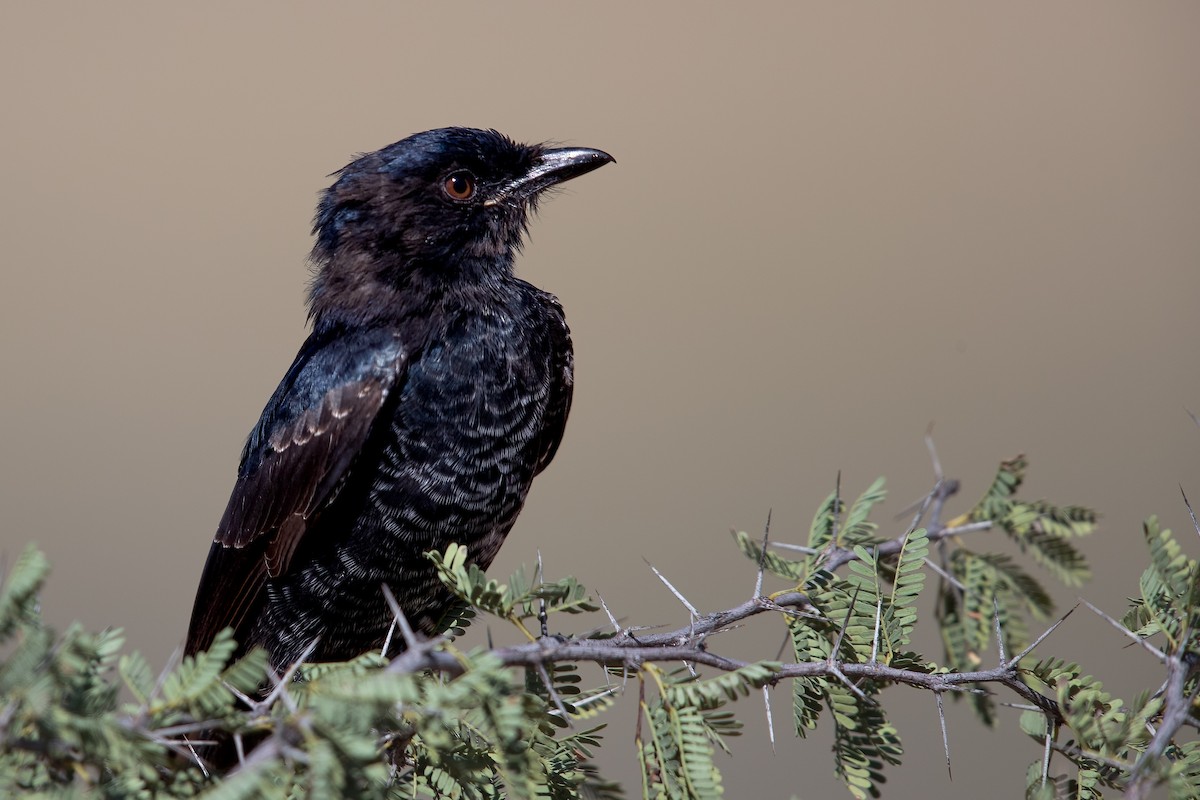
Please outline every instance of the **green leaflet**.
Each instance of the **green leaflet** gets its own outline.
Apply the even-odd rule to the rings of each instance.
[[[456,607],[446,616],[445,625],[453,630],[460,631],[473,616],[471,608],[505,618],[521,620],[537,617],[544,605],[547,613],[560,612],[574,614],[597,611],[601,607],[588,596],[586,589],[570,576],[551,583],[531,583],[522,569],[518,569],[505,585],[490,578],[473,563],[468,563],[468,550],[458,544],[450,544],[444,554],[432,551],[425,554],[434,564],[442,581],[467,607]]]
[[[806,562],[796,561],[787,559],[768,549],[764,554],[761,544],[744,531],[735,531],[733,536],[738,547],[744,555],[756,564],[761,564],[764,570],[778,577],[797,583],[802,582],[807,575],[808,568]]]
[[[35,598],[45,581],[50,571],[49,561],[43,553],[30,543],[22,551],[0,585],[0,642],[7,640],[21,623],[35,622],[37,613]]]
[[[1056,506],[1040,500],[1029,502],[1019,501],[1014,497],[1024,478],[1027,462],[1023,455],[1001,463],[991,487],[965,518],[973,522],[990,521],[1002,529],[1026,552],[1068,586],[1077,587],[1090,578],[1090,570],[1084,557],[1069,540],[1089,534],[1095,529],[1097,515],[1093,510],[1078,506]]]

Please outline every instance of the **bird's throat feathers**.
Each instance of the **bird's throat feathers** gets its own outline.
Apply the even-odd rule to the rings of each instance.
[[[465,293],[473,293],[480,288],[513,279],[513,253],[509,251],[500,257],[480,258],[461,252],[457,257],[440,261],[407,261],[397,253],[386,257],[351,247],[324,256],[314,251],[312,259],[314,274],[309,289],[309,319],[315,323],[327,322],[358,325],[387,320],[400,320],[427,313],[446,298]]]

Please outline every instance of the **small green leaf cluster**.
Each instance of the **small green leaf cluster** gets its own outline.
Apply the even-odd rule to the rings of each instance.
[[[746,533],[734,534],[740,550],[767,571],[794,582],[807,597],[815,614],[785,616],[796,663],[837,665],[847,663],[892,665],[927,673],[935,667],[908,648],[917,620],[916,602],[925,585],[924,563],[930,549],[925,528],[906,532],[895,555],[881,556],[876,525],[868,519],[873,508],[886,497],[883,479],[878,479],[847,508],[835,491],[821,504],[810,528],[806,558],[800,562],[786,559],[762,547]],[[834,724],[834,768],[854,797],[879,796],[885,764],[899,764],[903,752],[897,729],[888,721],[878,695],[887,683],[871,679],[853,683],[831,668],[831,675],[793,678],[794,729],[801,738],[814,729],[826,708]],[[823,567],[837,550],[850,552],[849,575],[843,578]]]
[[[982,499],[965,518],[971,522],[989,521],[997,525],[1025,552],[1067,586],[1078,587],[1092,576],[1085,557],[1073,545],[1072,540],[1091,533],[1095,530],[1098,515],[1091,509],[1075,505],[1055,506],[1044,501],[1019,501],[1015,495],[1023,482],[1028,463],[1023,455],[1001,462],[994,480]]]
[[[467,548],[451,543],[443,554],[433,550],[425,554],[434,564],[443,583],[454,592],[455,596],[470,608],[515,622],[536,618],[543,610],[547,613],[559,612],[575,614],[599,611],[600,607],[589,597],[585,588],[572,577],[567,577],[552,583],[532,583],[525,575],[523,569],[518,569],[504,585],[489,577],[475,564],[469,561]]]
[[[939,540],[938,555],[950,579],[938,583],[935,613],[944,648],[944,662],[948,668],[958,671],[976,670],[983,662],[982,654],[997,642],[997,630],[1007,653],[1017,653],[1030,643],[1030,621],[1045,622],[1053,612],[1053,603],[1045,587],[1009,555],[993,552],[981,552],[964,544],[966,537]],[[1015,496],[1024,480],[1027,462],[1023,455],[1002,462],[991,485],[972,510],[947,525],[989,523],[1003,531],[1020,549],[1067,586],[1075,588],[1090,577],[1090,567],[1071,541],[1094,531],[1097,514],[1080,506],[1056,506],[1044,501],[1024,501]],[[975,693],[969,697],[979,717],[989,725],[995,721],[996,708],[990,693]]]
[[[49,563],[41,552],[29,545],[15,561],[0,588],[0,643],[5,657],[0,662],[0,797],[46,796],[66,788],[111,797],[192,796],[205,782],[201,770],[177,762],[168,743],[153,732],[216,710],[222,703],[214,699],[215,694],[234,695],[220,684],[227,676],[235,686],[242,675],[237,670],[225,675],[219,654],[190,660],[157,687],[146,662],[136,655],[118,658],[124,638],[118,629],[92,634],[73,624],[60,637],[42,624],[37,597],[49,572]],[[120,709],[114,666],[141,703]]]
[[[819,507],[811,524],[804,559],[788,559],[741,531],[734,535],[740,550],[764,570],[788,581],[807,596],[816,616],[789,615],[786,620],[797,664],[830,664],[826,675],[793,679],[794,724],[799,737],[814,729],[827,709],[835,727],[835,769],[854,797],[879,796],[885,765],[898,763],[903,752],[897,730],[886,718],[879,694],[890,682],[877,679],[847,680],[837,665],[856,664],[892,666],[919,673],[978,671],[984,653],[1001,639],[1006,653],[1014,653],[1029,644],[1029,621],[1046,621],[1054,608],[1047,590],[1009,555],[972,549],[953,531],[960,527],[969,532],[998,528],[1064,583],[1073,587],[1089,575],[1086,562],[1069,540],[1092,531],[1097,516],[1086,508],[1020,500],[1015,495],[1024,478],[1025,458],[1003,461],[990,488],[971,511],[940,528],[933,544],[924,528],[911,529],[896,539],[881,538],[869,514],[886,496],[883,478],[877,480],[848,505],[835,490]],[[917,601],[925,588],[928,566],[937,567],[934,614],[944,647],[944,663],[940,666],[910,648],[918,616]],[[990,724],[996,716],[991,694],[980,690],[969,695],[982,720]],[[835,572],[844,563],[847,575]]]
[[[728,753],[727,737],[740,735],[741,726],[725,708],[726,704],[775,681],[780,665],[772,662],[758,662],[709,679],[702,679],[688,671],[668,675],[653,665],[644,666],[640,674],[641,686],[639,708],[641,713],[636,740],[640,761],[643,797],[658,800],[713,800],[723,794],[720,772],[713,761],[716,746]],[[646,682],[656,685],[657,693],[650,701],[646,695]]]

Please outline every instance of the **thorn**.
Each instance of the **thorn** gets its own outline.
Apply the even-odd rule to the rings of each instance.
[[[222,685],[236,697],[241,702],[246,705],[248,709],[253,709],[256,705],[256,701],[227,682],[222,680]]]
[[[1019,662],[1042,642],[1077,609],[1079,604],[1078,603],[1070,609],[1057,621],[1052,625],[1023,650],[1009,661],[1005,666],[1005,670],[1010,670],[1016,667]]]
[[[549,695],[561,716],[567,723],[569,727],[574,727],[569,714],[561,698],[553,685],[552,680],[544,663],[539,660],[536,665],[539,674],[546,688]]]
[[[925,565],[940,576],[944,580],[960,592],[966,593],[966,587],[958,579],[935,563],[928,556],[924,560]]]
[[[315,650],[320,640],[318,635],[309,644],[298,659],[290,665],[281,677],[277,677],[270,671],[269,676],[275,684],[274,689],[262,703],[260,707],[267,708],[276,700],[281,698],[291,711],[295,713],[297,709],[286,688],[299,668]]]
[[[876,705],[859,687],[849,680],[835,663],[830,662],[828,665],[832,673],[857,696],[865,702]]]
[[[998,649],[999,661],[999,666],[1004,666],[1006,662],[1005,653],[1005,646],[1001,628],[1000,616],[1000,612],[997,595],[993,594],[993,617]]]
[[[193,746],[192,742],[184,735],[183,740],[185,748],[190,754],[193,760],[197,765],[206,779],[211,778],[211,774],[204,760],[198,754]]]
[[[1183,500],[1189,512],[1195,530],[1200,534],[1200,523],[1198,523],[1197,518],[1181,484],[1180,489]]]
[[[784,636],[776,655],[774,661],[781,661],[784,654],[785,650],[791,641],[791,635],[788,631]]]
[[[624,633],[620,625],[615,617],[612,613],[601,595],[597,591],[597,596],[603,609],[612,625],[618,637]]]
[[[158,698],[165,683],[169,675],[181,664],[183,656],[183,648],[181,644],[175,648],[165,665],[156,678],[156,683],[147,699],[147,703],[151,702]]]
[[[906,535],[916,530],[931,504],[940,493],[943,485],[943,480],[938,477],[933,488],[923,497],[900,510],[893,518],[898,520],[911,511],[915,512],[907,530]]]
[[[385,598],[393,614],[393,620],[398,626],[406,645],[406,649],[416,648],[419,644],[418,640],[405,615],[388,585],[384,583],[381,588]]]
[[[877,597],[871,657],[869,663],[873,665],[877,663],[879,639],[881,621],[882,607],[882,597]]]
[[[841,489],[841,480],[842,474],[840,468],[837,472],[835,484],[835,495],[832,519],[832,526],[830,542],[831,547],[836,546],[838,538],[838,525],[842,512]]]
[[[1047,717],[1046,726],[1045,747],[1042,768],[1042,784],[1045,785],[1048,779],[1048,774],[1051,756],[1051,738],[1052,726],[1050,721]]]
[[[550,615],[546,611],[546,601],[545,597],[539,597],[538,602],[538,623],[541,627],[541,638],[545,639],[550,638]],[[538,551],[538,583],[542,584],[546,583],[546,578],[545,574],[541,569],[541,549],[539,546]]]
[[[613,686],[609,686],[609,688],[576,701],[571,704],[577,709],[581,709],[591,705],[607,697],[616,695],[621,692],[621,687]],[[607,671],[605,671],[606,679],[607,681]]]
[[[934,424],[932,421],[928,425],[924,439],[928,451],[930,455],[935,475],[939,483],[943,481],[944,475],[932,436]]]
[[[772,709],[770,704],[769,687],[764,685],[762,689],[768,727],[769,738],[772,746],[773,754],[777,753],[774,730]]]
[[[942,692],[934,692],[935,696],[938,712],[946,763],[949,780],[953,780],[950,754],[948,744],[948,737],[942,696]]]
[[[848,625],[853,613],[859,593],[861,590],[861,583],[856,588],[847,609],[846,615],[840,627],[838,635],[830,654],[829,662],[832,667],[836,658],[840,650]]]
[[[760,597],[762,593],[762,588],[770,529],[772,513],[773,509],[769,509],[765,525],[758,566],[756,582],[753,597]]]
[[[1081,599],[1080,601],[1099,616],[1122,633],[1133,640],[1133,642],[1141,646],[1156,657],[1161,662],[1165,662],[1167,657],[1165,653],[1153,645],[1147,640],[1138,636],[1135,632],[1131,631],[1118,621],[1095,606],[1087,600]]]
[[[689,612],[694,620],[700,616],[696,609],[662,574],[659,570],[652,565],[648,560],[643,559],[654,573],[685,607]]]
[[[985,531],[990,530],[994,524],[990,519],[953,526],[949,526],[942,529],[940,532],[941,539],[948,536],[957,536],[967,533]]]
[[[799,552],[808,555],[817,555],[820,551],[814,548],[795,544],[779,542],[771,542],[769,546],[779,549]]]
[[[392,642],[393,636],[397,628],[397,623],[395,619],[393,619],[380,652],[380,658],[386,658]]]

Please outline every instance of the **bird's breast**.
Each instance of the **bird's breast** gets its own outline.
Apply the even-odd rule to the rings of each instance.
[[[550,399],[553,356],[544,333],[521,317],[492,310],[453,318],[410,363],[386,433],[380,472],[375,476],[373,495],[376,506],[397,531],[413,535],[502,528],[506,530],[520,508],[533,477],[538,440]]]

